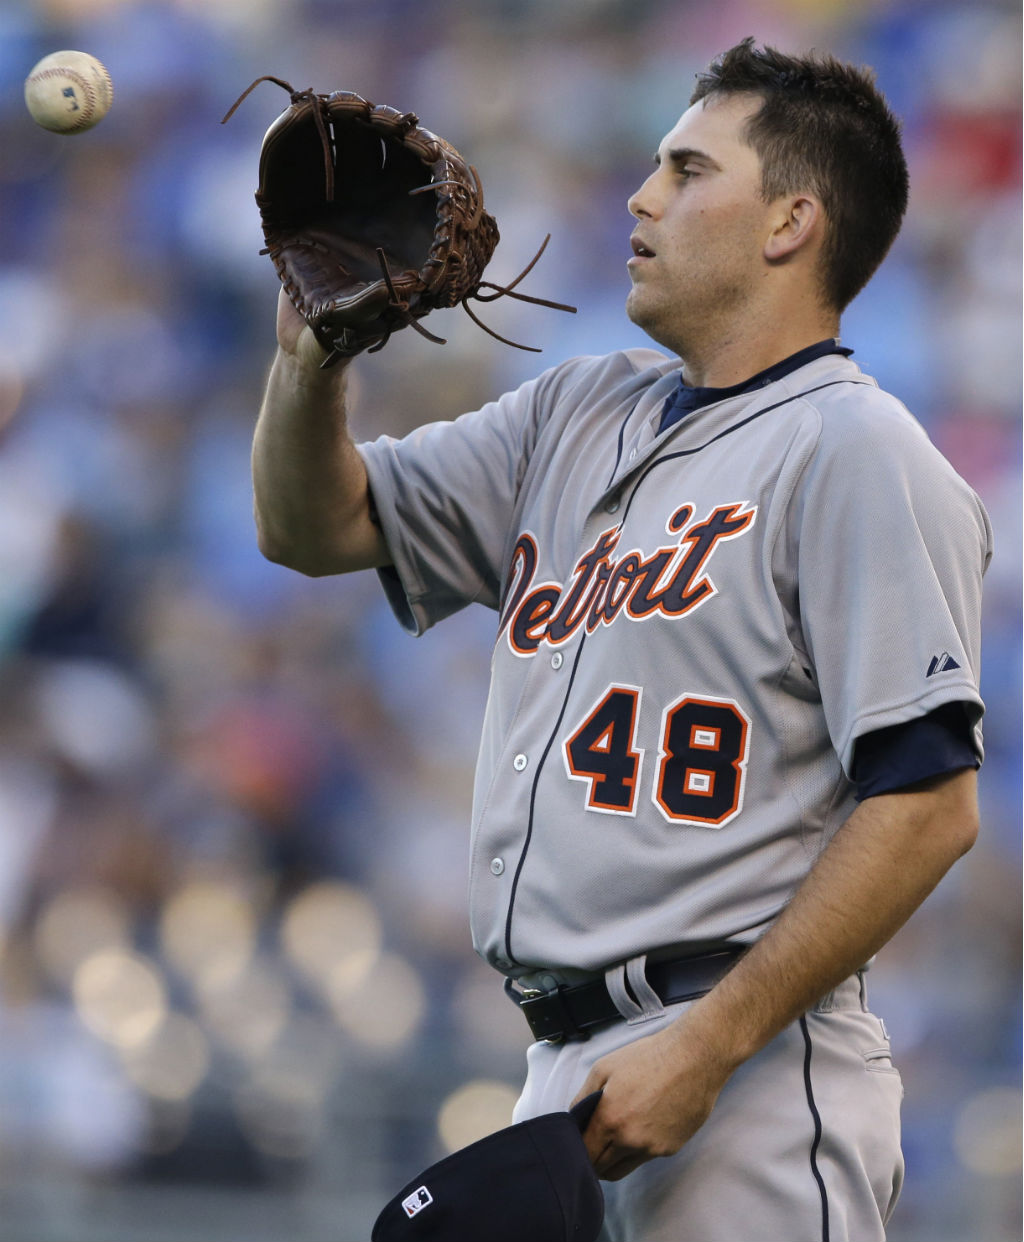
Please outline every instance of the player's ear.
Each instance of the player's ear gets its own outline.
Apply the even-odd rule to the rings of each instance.
[[[764,256],[770,263],[785,260],[821,236],[824,225],[824,213],[820,202],[812,196],[802,194],[778,199],[778,211],[774,219],[772,230],[765,243]]]

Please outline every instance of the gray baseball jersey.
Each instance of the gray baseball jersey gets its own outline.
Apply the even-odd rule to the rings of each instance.
[[[647,349],[568,361],[471,415],[360,446],[394,567],[381,573],[398,619],[416,634],[473,601],[500,611],[474,796],[470,908],[475,947],[499,970],[516,977],[544,968],[593,971],[662,947],[756,939],[775,918],[855,804],[849,776],[856,738],[959,700],[969,706],[980,760],[982,703],[978,690],[980,589],[992,535],[981,503],[903,406],[845,357],[823,356],[764,387],[705,406],[659,435],[659,414],[679,379],[678,362]]]

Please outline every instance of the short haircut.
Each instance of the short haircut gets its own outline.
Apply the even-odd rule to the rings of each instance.
[[[690,103],[717,96],[749,95],[762,97],[762,105],[746,125],[746,139],[759,156],[762,169],[762,194],[766,201],[801,191],[815,193],[824,207],[827,229],[822,254],[822,294],[829,307],[841,312],[866,284],[888,252],[899,231],[907,205],[910,181],[901,144],[900,125],[877,86],[872,72],[817,53],[801,56],[788,55],[769,47],[758,48],[749,37],[716,58],[698,78]]]

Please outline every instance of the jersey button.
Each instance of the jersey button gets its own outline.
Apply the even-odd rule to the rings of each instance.
[[[551,667],[556,670],[560,669],[564,661],[564,655],[560,652],[555,652],[551,658]]]
[[[612,498],[604,505],[606,512],[613,513],[618,510],[620,503],[619,498]]]
[[[495,876],[499,876],[504,872],[505,866],[503,859],[499,857],[492,859],[490,866],[490,871]]]
[[[518,753],[513,760],[513,766],[516,772],[522,772],[527,767],[528,759],[526,755],[522,753]]]

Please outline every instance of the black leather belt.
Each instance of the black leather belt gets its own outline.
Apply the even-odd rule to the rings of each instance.
[[[518,992],[507,979],[504,988],[523,1013],[536,1040],[555,1043],[587,1040],[593,1029],[623,1018],[607,989],[604,977],[578,986],[560,985],[556,990],[543,993]],[[738,946],[703,955],[663,961],[647,962],[645,970],[646,979],[663,1004],[668,1005],[696,999],[706,994],[723,976],[745,950]]]

